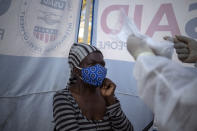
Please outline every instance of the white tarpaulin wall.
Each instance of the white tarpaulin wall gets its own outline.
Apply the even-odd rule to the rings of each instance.
[[[70,47],[77,38],[80,13],[82,1],[80,0],[0,0],[0,130],[3,131],[52,131],[54,127],[53,122],[53,113],[52,109],[53,95],[55,91],[60,89],[65,88],[66,83],[69,76],[69,68],[67,62],[67,58]]]
[[[79,18],[81,6],[81,0],[0,0],[0,90],[0,131],[34,131],[53,130],[52,101],[53,95],[55,91],[64,88],[67,82],[69,75],[67,60],[68,51],[72,43],[76,41],[78,29]],[[155,39],[160,40],[162,35],[180,33],[189,36],[193,38],[197,38],[195,29],[197,21],[196,14],[197,5],[195,0],[180,0],[179,3],[163,0],[138,1],[130,0],[95,0],[93,41],[96,46],[101,49],[106,60],[106,65],[108,69],[108,77],[112,79],[117,85],[116,95],[120,99],[122,107],[130,121],[132,122],[136,131],[141,131],[152,119],[153,115],[137,96],[136,83],[132,74],[133,63],[131,56],[127,53],[125,43],[119,43],[110,39],[108,32],[111,28],[108,22],[109,18],[113,18],[113,11],[123,5],[128,11],[129,16],[134,16],[135,21],[140,29],[142,33],[146,33]]]
[[[132,75],[133,71],[132,71],[134,64],[133,59],[127,51],[125,42],[119,41],[117,36],[123,28],[124,25],[120,26],[117,25],[116,26],[120,9],[123,9],[126,14],[129,18],[133,20],[141,33],[145,34],[151,37],[157,41],[162,41],[163,36],[170,35],[168,36],[181,35],[185,35],[195,39],[197,39],[197,34],[196,30],[197,26],[197,0],[180,0],[176,1],[168,0],[106,0],[95,0],[94,9],[93,36],[92,41],[93,45],[97,46],[103,53],[105,58],[107,62],[107,66],[109,70],[108,75],[117,85],[116,93],[120,99],[123,109],[134,126],[136,131],[140,131],[151,121],[153,116],[149,110],[137,96],[137,92],[136,83]],[[175,54],[173,59],[178,62]],[[127,94],[127,97],[124,96]]]

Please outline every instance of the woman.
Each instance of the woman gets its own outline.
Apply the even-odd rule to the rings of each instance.
[[[96,130],[100,130],[104,131],[106,130],[129,131],[134,130],[131,124],[122,111],[118,100],[114,95],[114,93],[116,86],[110,79],[106,78],[107,69],[105,68],[105,64],[102,53],[95,47],[90,45],[84,44],[73,44],[70,50],[68,60],[71,70],[71,76],[68,83],[66,88],[62,90],[57,92],[54,96],[53,105],[53,112],[55,123],[55,130],[60,131]]]

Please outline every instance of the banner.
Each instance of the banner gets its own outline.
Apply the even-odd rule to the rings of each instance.
[[[82,0],[0,0],[0,111],[0,131],[13,131],[11,130],[19,131],[51,131],[54,129],[53,116],[53,96],[56,91],[65,88],[69,75],[70,70],[67,61],[69,50],[72,44],[77,41],[78,30],[79,26],[80,14],[82,4]]]
[[[76,31],[78,30],[79,17],[80,1],[78,0],[22,0],[18,1],[10,0],[1,0],[0,17],[0,54],[19,56],[52,57],[67,57],[70,47],[76,39],[77,35]]]
[[[125,42],[119,41],[111,36],[115,35],[116,36],[121,30],[124,25],[118,28],[115,24],[117,23],[117,15],[119,10],[122,9],[125,11],[129,18],[133,20],[141,33],[145,34],[151,37],[156,41],[162,41],[164,36],[184,35],[192,38],[197,40],[197,33],[195,29],[197,26],[197,19],[196,15],[197,11],[197,2],[193,0],[182,0],[178,1],[164,0],[152,0],[146,1],[140,0],[100,0],[96,2],[98,7],[95,11],[95,15],[97,15],[95,20],[93,38],[93,42],[98,48],[102,50],[106,59],[120,60],[129,61],[133,61],[132,57],[128,54]],[[115,32],[115,34],[111,34],[110,32]]]

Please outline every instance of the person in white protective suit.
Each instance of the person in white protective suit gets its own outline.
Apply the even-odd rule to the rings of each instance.
[[[130,35],[127,40],[127,48],[130,54],[134,57],[136,61],[134,69],[134,77],[136,78],[138,87],[139,95],[149,107],[150,107],[154,114],[156,119],[155,124],[158,128],[159,131],[197,131],[197,68],[192,70],[181,65],[165,57],[161,56],[157,56],[154,49],[149,46],[143,39]],[[174,46],[176,50],[179,59],[183,62],[196,63],[197,59],[197,41],[187,37],[181,36],[176,36],[176,38],[173,38]],[[165,37],[165,39],[169,39],[169,37]]]

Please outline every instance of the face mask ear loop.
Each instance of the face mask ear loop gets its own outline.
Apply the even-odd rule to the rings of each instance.
[[[74,66],[77,68],[81,70],[82,70],[82,68],[77,66]]]
[[[77,69],[82,70],[82,68],[77,66],[75,66]],[[83,80],[81,76],[77,75],[81,80]]]

